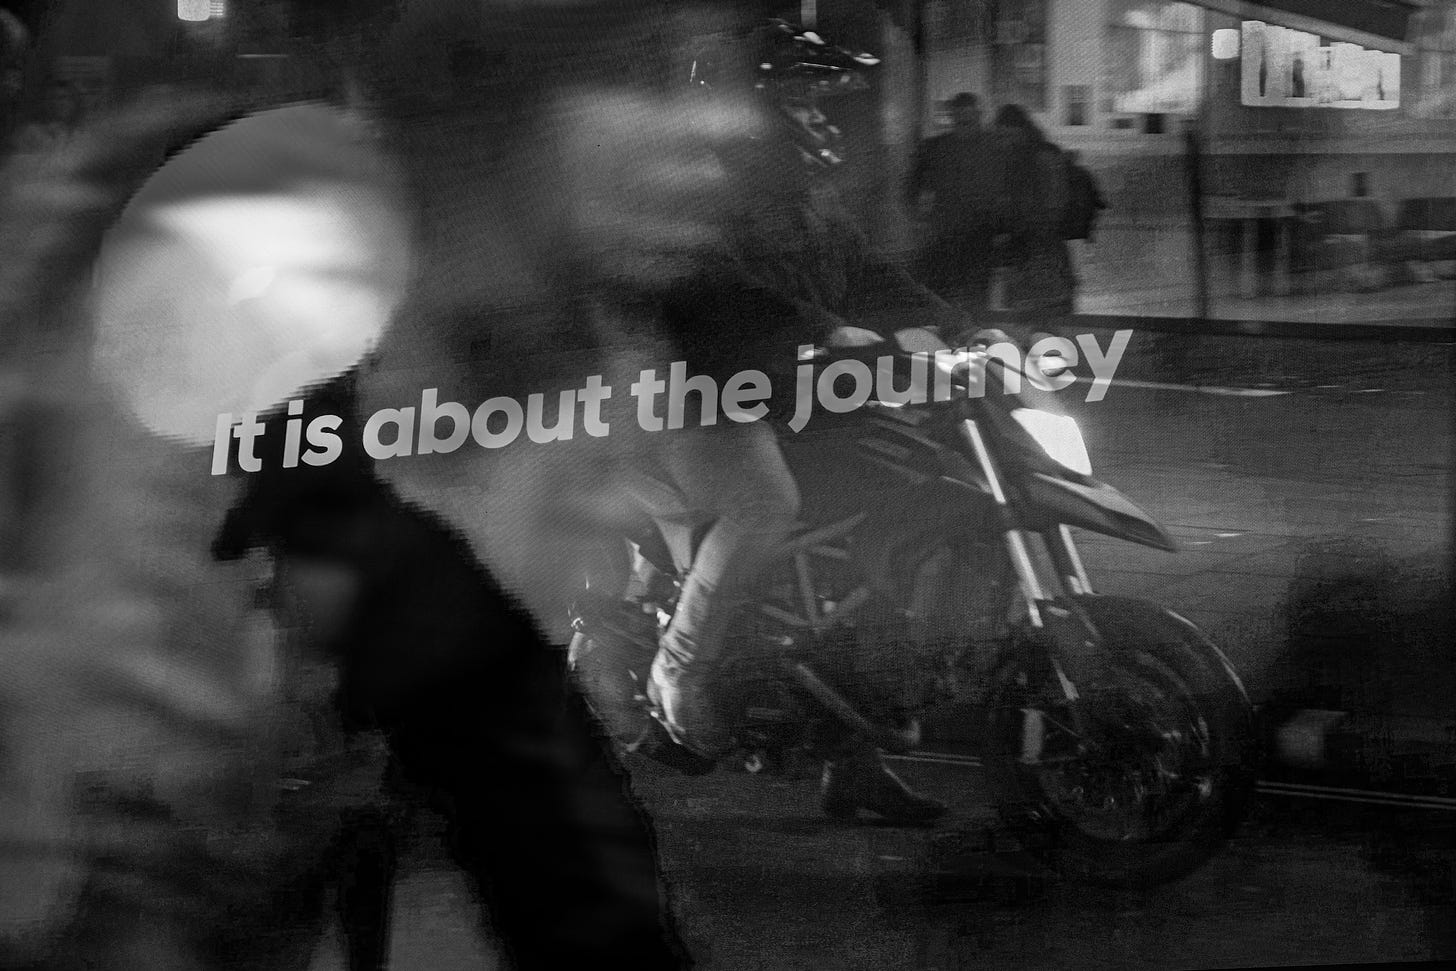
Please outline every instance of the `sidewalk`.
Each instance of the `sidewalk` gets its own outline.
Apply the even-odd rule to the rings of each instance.
[[[1094,242],[1073,242],[1073,256],[1081,282],[1076,308],[1080,314],[1190,318],[1198,315],[1192,238],[1186,221],[1170,217],[1156,220],[1111,222],[1098,232]],[[1247,321],[1278,321],[1321,324],[1398,323],[1456,320],[1456,280],[1447,279],[1388,287],[1364,292],[1333,288],[1315,293],[1247,297],[1239,295],[1228,271],[1227,258],[1210,257],[1210,318]]]
[[[1355,335],[1338,325],[1292,336],[1255,336],[1201,332],[1196,326],[1181,332],[1166,331],[1135,316],[1103,317],[1084,315],[1072,319],[1065,328],[1072,335],[1093,335],[1101,346],[1107,346],[1113,330],[1131,329],[1133,333],[1113,382],[1135,380],[1217,388],[1262,389],[1284,393],[1318,392],[1327,398],[1348,394],[1433,394],[1432,376],[1452,373],[1453,344],[1433,339],[1434,335],[1391,330],[1392,340],[1345,339],[1370,336],[1369,329]],[[1082,380],[1091,380],[1084,363],[1074,370]]]

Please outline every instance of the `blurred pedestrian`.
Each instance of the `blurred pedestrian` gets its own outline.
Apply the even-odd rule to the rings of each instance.
[[[493,5],[483,27],[478,3],[432,6],[450,30],[509,44],[525,66],[487,93],[498,113],[468,102],[441,106],[419,46],[366,45],[379,24],[352,24],[378,85],[364,104],[302,105],[251,114],[227,97],[153,91],[131,110],[84,124],[64,152],[52,144],[8,191],[0,211],[0,299],[7,319],[48,314],[64,327],[0,332],[0,421],[21,447],[0,473],[17,480],[1,606],[6,677],[0,680],[0,966],[185,969],[306,967],[317,936],[322,874],[352,812],[376,803],[383,778],[379,732],[438,799],[451,821],[458,857],[477,881],[507,960],[519,968],[573,967],[604,959],[643,969],[680,966],[657,883],[650,832],[603,758],[585,775],[579,732],[566,733],[557,662],[539,630],[554,615],[537,583],[564,562],[549,556],[572,538],[559,495],[582,484],[570,462],[542,469],[531,447],[481,471],[464,507],[372,483],[342,457],[323,471],[356,474],[344,489],[294,513],[345,551],[345,571],[263,529],[234,552],[262,548],[296,557],[213,559],[213,540],[227,510],[241,507],[253,475],[208,475],[218,464],[261,469],[242,442],[214,451],[218,413],[286,420],[285,407],[382,346],[372,391],[388,396],[392,369],[460,362],[453,341],[496,343],[495,361],[520,369],[519,348],[583,323],[550,263],[584,234],[563,221],[555,196],[593,173],[551,165],[561,129],[621,128],[620,106],[655,133],[681,132],[680,120],[610,84],[619,62],[611,38],[655,36],[659,5]],[[412,669],[291,655],[260,605],[271,588],[360,585],[375,650],[440,650],[471,665],[472,679],[421,662],[429,691],[398,676]],[[634,267],[632,244],[658,245],[660,224],[612,221],[595,243]],[[137,189],[157,159],[196,140],[166,171],[192,169],[195,181]],[[499,372],[484,369],[439,397],[476,402]],[[130,197],[132,220],[110,236],[91,290],[97,242]],[[332,697],[353,678],[371,690],[345,690],[359,704],[341,711]],[[407,290],[412,299],[384,342],[376,341]],[[357,15],[373,4],[336,3],[334,12]],[[565,365],[539,375],[543,392]],[[316,629],[340,612],[314,611]]]
[[[953,96],[949,105],[953,121],[951,130],[924,141],[919,150],[907,191],[907,202],[918,215],[924,193],[930,192],[928,227],[929,238],[925,253],[925,279],[932,289],[971,312],[986,308],[992,272],[995,237],[1004,230],[1008,213],[1006,202],[1006,166],[1000,143],[983,129],[979,98],[968,91]]]
[[[1063,226],[1068,213],[1071,190],[1070,164],[1062,150],[1050,142],[1023,107],[1011,103],[998,110],[992,131],[1005,156],[1008,175],[1006,197],[1010,207],[1006,255],[1007,267],[1005,301],[1009,310],[1021,317],[1020,324],[1035,331],[1057,332],[1059,321],[1072,313],[1075,282]]]

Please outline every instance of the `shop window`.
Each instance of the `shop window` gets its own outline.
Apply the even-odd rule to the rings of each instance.
[[[933,60],[942,60],[949,77],[956,79],[947,84],[946,96],[959,89],[979,92],[989,108],[1013,102],[1035,112],[1047,111],[1049,79],[1047,50],[1049,0],[928,0],[924,7],[926,44]]]
[[[994,35],[997,9],[993,0],[928,0],[924,7],[925,28],[927,47],[933,51],[949,51],[967,47],[981,46],[990,43]]]
[[[1166,116],[1189,116],[1197,111],[1203,90],[1205,55],[1209,42],[1204,29],[1203,10],[1194,4],[1153,0],[1109,0],[1105,32],[1102,107],[1112,126],[1152,132],[1164,131]]]
[[[1018,104],[1033,111],[1041,112],[1047,109],[1047,36],[1048,8],[1047,0],[1000,0],[992,5],[995,16],[995,32],[991,40],[991,93],[997,104]]]
[[[1456,118],[1456,4],[1449,1],[1438,6],[1434,5],[1420,12],[1413,30],[1417,51],[1418,86],[1416,103],[1412,110],[1419,116]]]

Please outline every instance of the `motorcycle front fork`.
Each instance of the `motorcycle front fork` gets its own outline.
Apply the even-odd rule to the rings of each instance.
[[[1093,676],[1097,649],[1096,634],[1073,598],[1094,593],[1069,527],[1063,524],[1040,534],[1058,588],[1050,598],[1039,573],[1027,531],[1016,523],[996,464],[975,421],[967,419],[962,427],[1005,526],[1004,537],[1030,628],[1043,639],[1053,673],[1072,720],[1071,729],[1085,735],[1085,721],[1076,684]],[[1027,708],[1023,710],[1022,761],[1030,763],[1038,762],[1045,740],[1046,714],[1038,708]]]

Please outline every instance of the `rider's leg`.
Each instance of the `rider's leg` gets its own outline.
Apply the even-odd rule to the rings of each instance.
[[[677,609],[652,667],[652,687],[669,731],[681,742],[707,755],[721,751],[732,742],[727,731],[715,718],[708,692],[710,679],[723,653],[733,613],[760,568],[792,530],[800,502],[797,488],[769,426],[753,423],[685,430],[665,438],[659,460],[680,489],[690,511],[716,520],[698,549],[680,595]]]

